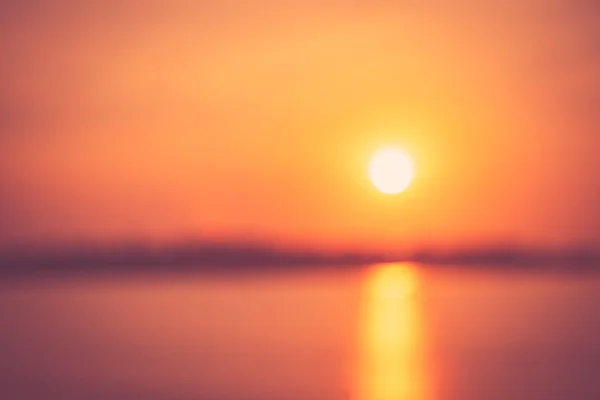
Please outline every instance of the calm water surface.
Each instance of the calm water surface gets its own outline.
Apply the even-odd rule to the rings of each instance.
[[[302,272],[246,275],[202,275],[71,279],[62,281],[36,280],[0,283],[0,399],[17,400],[149,399],[256,400],[506,400],[600,399],[600,275],[428,268],[401,264],[372,266],[364,269],[308,270]]]

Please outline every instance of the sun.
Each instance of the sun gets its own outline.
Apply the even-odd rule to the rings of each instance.
[[[369,176],[372,183],[379,191],[385,194],[397,194],[407,189],[413,179],[414,171],[412,163],[409,157],[402,151],[398,149],[390,147],[386,147],[377,152],[372,158],[369,167]]]

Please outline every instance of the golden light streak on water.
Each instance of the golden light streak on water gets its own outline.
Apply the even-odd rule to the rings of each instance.
[[[430,400],[426,378],[424,347],[419,301],[419,271],[411,264],[385,264],[376,266],[368,272],[366,280],[366,289],[363,301],[363,313],[361,321],[360,347],[359,351],[357,400]]]

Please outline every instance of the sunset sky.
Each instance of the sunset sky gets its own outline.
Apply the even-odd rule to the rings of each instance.
[[[468,245],[502,241],[535,246],[561,246],[576,243],[600,243],[600,4],[587,0],[514,0],[503,2],[460,0],[350,2],[346,1],[134,1],[0,1],[0,244],[93,240],[116,241],[125,239],[176,240],[195,238],[246,238],[322,248],[354,247],[364,249],[400,247]],[[407,191],[393,197],[379,193],[368,180],[368,160],[381,146],[400,146],[414,160],[415,178]]]

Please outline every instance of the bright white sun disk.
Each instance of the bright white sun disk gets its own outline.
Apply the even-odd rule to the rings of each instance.
[[[374,186],[381,192],[387,194],[396,194],[405,190],[409,185],[413,178],[414,172],[411,160],[404,152],[394,148],[385,148],[376,153],[371,161],[369,169],[369,177]]]

